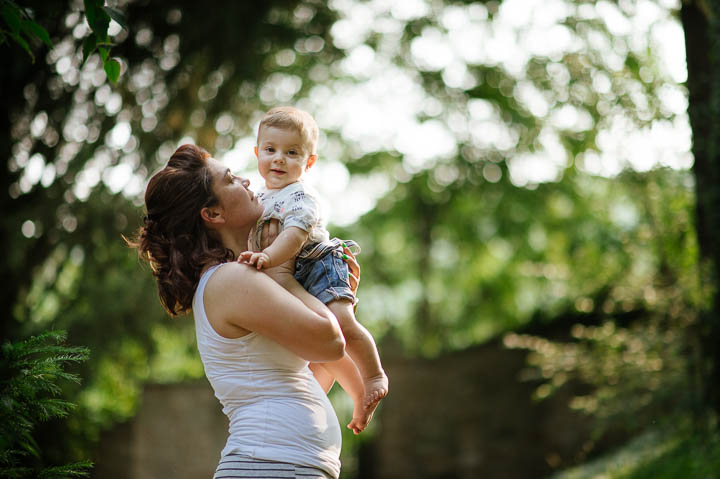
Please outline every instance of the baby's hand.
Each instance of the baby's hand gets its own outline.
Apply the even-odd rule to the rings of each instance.
[[[269,268],[271,266],[271,262],[270,258],[267,254],[263,252],[259,252],[245,251],[238,256],[238,262],[242,262],[247,263],[251,265],[255,265],[258,270],[265,268]]]

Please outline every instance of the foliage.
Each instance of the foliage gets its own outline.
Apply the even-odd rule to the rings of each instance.
[[[23,48],[30,57],[32,63],[35,63],[35,57],[30,46],[29,41],[36,38],[40,40],[49,48],[53,48],[53,44],[47,32],[44,27],[33,20],[31,13],[27,8],[21,7],[11,0],[0,0],[0,13],[6,27],[0,29],[0,46],[8,41],[8,37]]]
[[[165,161],[179,140],[188,135],[219,156],[231,147],[234,138],[250,131],[252,117],[266,108],[255,92],[271,73],[306,77],[313,63],[328,64],[340,56],[329,38],[334,15],[323,3],[294,1],[214,3],[213,9],[224,14],[220,17],[209,14],[206,4],[188,1],[173,6],[138,1],[114,3],[125,15],[126,29],[107,28],[109,11],[99,2],[85,2],[86,22],[77,2],[34,1],[35,22],[45,25],[55,48],[33,66],[19,49],[3,49],[8,67],[0,70],[0,83],[8,94],[2,96],[0,149],[6,161],[0,180],[4,228],[0,241],[8,254],[0,269],[7,286],[0,293],[0,304],[5,312],[0,327],[0,337],[21,338],[52,328],[67,330],[72,343],[88,345],[96,354],[80,368],[84,386],[68,386],[68,393],[83,411],[66,424],[56,422],[46,425],[38,446],[58,457],[82,457],[103,429],[134,414],[143,381],[177,381],[203,375],[195,346],[193,324],[185,318],[170,322],[159,305],[152,277],[122,241],[121,234],[131,237],[142,215],[139,200],[146,177]],[[97,38],[94,47],[104,48],[108,36],[115,54],[128,68],[111,88],[101,55],[89,54],[89,37]],[[300,48],[293,65],[280,67],[273,61],[279,51]],[[236,118],[227,130],[216,131],[216,123]],[[313,81],[305,79],[299,91],[307,92]]]
[[[93,32],[84,39],[82,46],[83,56],[83,64],[93,52],[97,50],[103,63],[103,67],[111,83],[116,83],[120,74],[121,68],[120,62],[114,58],[110,58],[109,53],[112,46],[108,32],[111,19],[116,21],[121,27],[126,28],[126,22],[123,13],[111,7],[104,6],[104,0],[84,0],[85,14],[88,23]]]
[[[384,172],[390,183],[387,194],[357,224],[340,231],[342,236],[356,238],[363,247],[365,274],[359,318],[380,335],[392,330],[409,354],[432,355],[470,345],[525,324],[540,310],[549,318],[568,310],[587,308],[588,299],[596,298],[632,273],[638,285],[649,280],[657,266],[653,242],[633,243],[626,233],[647,209],[647,196],[633,184],[645,174],[621,176],[608,181],[590,168],[603,154],[604,143],[613,128],[649,130],[655,125],[675,122],[683,113],[670,110],[659,101],[661,89],[676,87],[660,67],[652,44],[638,52],[628,37],[614,34],[586,2],[565,2],[567,16],[558,21],[558,28],[569,31],[578,46],[571,51],[531,54],[521,62],[474,50],[465,58],[433,62],[417,54],[421,46],[453,41],[452,24],[466,22],[468,32],[492,32],[503,3],[428,2],[428,13],[407,22],[400,34],[375,32],[366,39],[378,55],[399,44],[390,54],[392,62],[412,72],[411,76],[437,105],[417,114],[422,125],[447,125],[453,143],[450,151],[425,159],[391,149],[355,155],[345,164],[357,179],[370,172]],[[543,180],[522,176],[520,166],[529,157],[542,159]],[[687,203],[691,189],[686,177],[673,188],[673,202]],[[619,2],[611,7],[620,16],[632,18],[635,2]],[[687,211],[683,212],[684,225],[676,224],[665,233],[673,236],[692,224]],[[569,110],[576,120],[565,124],[555,120]],[[628,297],[643,302],[639,286]],[[659,178],[670,172],[647,172],[650,178]],[[621,150],[616,155],[627,159],[630,154]],[[593,85],[607,84],[602,93]]]
[[[673,420],[678,415],[692,409],[698,401],[696,387],[688,373],[687,345],[680,332],[684,324],[669,326],[657,318],[643,318],[628,327],[620,327],[610,318],[600,326],[585,326],[578,324],[572,328],[573,342],[557,342],[538,337],[511,333],[505,337],[505,346],[526,348],[532,352],[528,359],[530,365],[539,369],[543,383],[536,390],[536,399],[544,399],[569,383],[589,385],[585,394],[575,396],[569,406],[596,418],[596,434],[600,435],[610,430],[623,429],[627,432],[636,433],[651,424]]]
[[[659,422],[664,422],[697,409],[700,402],[699,384],[694,372],[697,367],[697,310],[702,298],[699,292],[695,237],[677,233],[686,230],[692,211],[692,194],[683,194],[682,177],[686,174],[670,174],[657,171],[646,175],[627,173],[631,191],[644,200],[636,223],[625,230],[621,238],[626,255],[645,258],[623,272],[599,298],[577,298],[578,307],[585,310],[597,325],[578,323],[571,327],[570,338],[552,339],[531,335],[510,333],[504,337],[505,346],[530,350],[528,360],[543,383],[536,389],[536,397],[542,400],[569,383],[586,385],[586,391],[574,398],[570,406],[596,418],[597,433],[621,429],[633,434]],[[623,312],[636,311],[629,320]]]
[[[0,476],[8,478],[55,478],[86,477],[91,464],[86,461],[59,466],[47,466],[43,464],[43,456],[34,435],[34,430],[39,423],[58,418],[66,418],[75,405],[70,402],[57,398],[62,392],[57,382],[61,380],[79,383],[79,376],[65,370],[67,365],[88,360],[89,352],[86,348],[64,346],[66,333],[58,331],[48,331],[23,341],[13,343],[9,342],[2,344],[0,358],[0,460]]]
[[[57,433],[94,440],[101,429],[134,414],[143,381],[174,381],[201,376],[190,320],[169,321],[158,304],[152,278],[120,241],[140,224],[143,184],[180,142],[195,141],[220,158],[246,143],[261,112],[278,103],[295,103],[315,113],[345,114],[338,123],[323,122],[322,156],[337,159],[350,174],[352,185],[379,181],[385,186],[375,207],[351,226],[330,228],[337,236],[357,239],[363,247],[360,319],[380,339],[387,334],[398,336],[407,354],[432,355],[474,344],[519,327],[538,316],[553,318],[567,311],[612,316],[642,308],[661,325],[682,325],[662,318],[667,307],[691,311],[696,289],[692,181],[687,171],[656,170],[604,177],[590,167],[603,154],[603,140],[617,133],[611,126],[622,119],[621,129],[647,131],[658,125],[682,128],[683,113],[659,101],[668,92],[684,99],[684,90],[662,69],[652,44],[634,48],[634,39],[611,32],[591,1],[564,2],[569,14],[555,26],[573,37],[577,49],[532,55],[520,66],[477,55],[447,66],[428,65],[413,53],[423,41],[446,40],[454,36],[451,19],[470,19],[473,31],[492,32],[503,2],[422,2],[426,13],[406,18],[383,11],[354,46],[337,41],[343,29],[352,30],[341,16],[382,2],[275,0],[271,2],[177,2],[172,6],[140,0],[114,3],[126,17],[124,28],[112,34],[102,2],[85,2],[86,25],[76,3],[38,0],[35,20],[45,26],[55,47],[33,67],[13,49],[0,76],[3,87],[0,150],[7,161],[0,183],[4,227],[1,246],[8,256],[0,267],[8,286],[0,292],[2,337],[19,338],[50,328],[66,329],[73,343],[86,344],[97,353],[84,366],[85,387],[69,391],[83,410],[82,418]],[[366,81],[377,91],[376,71],[353,74],[343,67],[346,57],[369,50],[379,70],[400,71],[421,94],[416,119],[420,126],[447,125],[452,148],[444,153],[416,159],[392,141],[385,143],[350,136],[345,127],[355,114],[337,107],[350,84]],[[553,174],[541,180],[518,176],[518,165],[536,156],[551,162]],[[105,43],[127,68],[112,88],[105,73]],[[632,18],[635,2],[602,2],[623,18]],[[666,302],[681,283],[689,286],[683,301]],[[237,167],[253,171],[254,163],[240,160]],[[576,122],[555,121],[569,112]],[[397,125],[385,124],[394,140]],[[373,119],[381,124],[389,108]],[[527,98],[541,98],[541,109]]]
[[[93,52],[97,51],[100,55],[103,66],[109,80],[113,83],[117,82],[121,69],[121,65],[117,58],[109,58],[110,50],[113,45],[108,34],[111,19],[116,21],[121,27],[126,28],[126,23],[123,13],[116,9],[104,5],[104,0],[84,0],[85,15],[92,31],[82,42],[83,64]],[[47,31],[44,27],[33,20],[32,10],[25,7],[20,7],[12,0],[1,0],[0,9],[6,28],[0,30],[0,45],[8,41],[8,37],[23,48],[31,58],[31,62],[35,63],[35,57],[28,41],[39,38],[48,48],[53,48],[53,44]]]
[[[654,460],[645,462],[630,472],[620,475],[617,479],[670,479],[680,477],[691,479],[698,479],[712,477],[720,470],[720,438],[717,433],[707,433],[680,439],[670,449]]]

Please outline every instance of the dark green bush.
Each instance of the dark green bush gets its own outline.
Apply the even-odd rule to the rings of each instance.
[[[48,331],[23,341],[4,343],[0,349],[0,477],[17,479],[28,478],[56,479],[87,476],[92,465],[89,461],[60,465],[48,465],[44,463],[42,453],[33,435],[36,424],[50,420],[66,418],[75,405],[60,398],[61,388],[57,383],[62,380],[80,382],[80,377],[64,370],[67,365],[87,360],[89,355],[88,348],[64,346],[66,335],[64,331]]]

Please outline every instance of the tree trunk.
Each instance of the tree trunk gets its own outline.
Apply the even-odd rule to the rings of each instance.
[[[704,399],[706,406],[720,416],[720,295],[718,289],[720,278],[720,79],[720,47],[720,3],[716,0],[687,0],[682,2],[681,17],[686,39],[689,103],[688,111],[693,135],[694,173],[696,184],[696,226],[700,255],[701,287],[706,294],[700,312],[700,325],[703,363],[701,367],[704,374]]]

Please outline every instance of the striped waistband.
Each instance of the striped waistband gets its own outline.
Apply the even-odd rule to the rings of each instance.
[[[222,458],[212,479],[243,479],[247,478],[260,479],[334,479],[324,471],[316,468],[291,464],[282,462],[260,460],[237,454],[228,454]]]
[[[308,259],[312,260],[321,258],[333,251],[339,250],[341,254],[343,242],[348,247],[353,255],[360,254],[361,251],[359,246],[354,240],[343,240],[336,238],[330,240],[311,244],[304,247],[297,256],[297,259]]]

